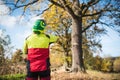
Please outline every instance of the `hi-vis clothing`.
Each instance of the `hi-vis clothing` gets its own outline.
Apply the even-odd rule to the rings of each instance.
[[[57,37],[52,35],[47,35],[43,33],[39,33],[41,34],[33,34],[26,38],[23,49],[23,53],[26,54],[27,54],[27,61],[28,59],[27,68],[32,72],[44,71],[48,69],[49,69],[50,64],[49,59],[49,47],[50,43],[55,42],[57,39]]]

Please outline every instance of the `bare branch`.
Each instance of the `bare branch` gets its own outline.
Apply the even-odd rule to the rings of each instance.
[[[24,9],[21,16],[20,15],[20,19],[24,16],[27,6],[24,6]]]
[[[18,3],[20,0],[17,0],[15,6],[16,7]]]
[[[104,8],[99,11],[95,13],[89,14],[85,14],[84,12],[83,17],[93,16],[98,15],[104,12],[108,11],[112,11],[113,10],[107,7],[110,5],[111,1],[112,0],[110,0],[106,6],[104,6]]]
[[[60,7],[64,9],[64,7],[60,4],[58,3],[53,0],[47,0],[50,2],[59,7]]]
[[[82,29],[82,33],[86,31],[88,29],[94,24],[97,24],[99,21],[99,17],[100,19],[101,15],[100,13],[96,21],[94,21],[87,26],[86,27],[83,31]]]
[[[27,4],[17,6],[16,4],[16,8],[21,8],[22,7],[31,5],[39,1],[40,0],[35,0],[31,2],[30,2]]]
[[[60,38],[63,40],[63,38],[60,34],[59,31],[55,30],[55,31],[59,37]]]
[[[22,5],[17,5],[20,0],[16,0],[18,1],[14,4],[15,3],[6,2],[3,4],[11,5],[15,7],[12,9],[11,10],[13,11],[19,8],[24,7],[28,7],[28,6],[33,4],[39,1],[40,0],[35,0],[26,4]],[[22,14],[26,13],[25,12],[24,10]]]
[[[46,11],[50,9],[53,5],[54,4],[51,5],[40,13],[35,16],[38,16],[42,14]]]
[[[87,5],[92,6],[98,3],[100,0],[93,0],[89,1]]]
[[[110,25],[104,22],[100,21],[98,22],[100,23],[107,26],[109,28],[113,30],[115,29],[112,27],[116,27],[114,25]],[[110,28],[110,26],[111,26],[111,27]]]
[[[71,7],[70,9],[70,7],[65,0],[60,0],[63,5],[64,9],[67,10],[67,11],[70,15],[75,16],[74,12],[73,11]]]
[[[15,6],[15,4],[14,3],[8,3],[8,2],[4,3],[4,4],[6,4],[6,5],[12,5]],[[3,3],[2,3],[3,4]],[[0,4],[1,5],[1,4]]]
[[[94,1],[92,0],[87,3],[89,4],[82,4],[81,8],[83,12],[83,14],[85,14],[89,8],[89,7],[94,5],[98,3],[99,3],[100,0],[96,0]]]

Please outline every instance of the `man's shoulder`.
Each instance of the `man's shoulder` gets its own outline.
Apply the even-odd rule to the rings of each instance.
[[[30,38],[36,37],[33,35],[35,34],[32,34],[28,36],[24,39],[27,40]],[[43,35],[50,39],[50,35],[48,34],[41,34]],[[39,37],[40,37],[40,36],[39,35]]]
[[[31,38],[32,34],[28,36],[24,39],[27,40],[30,36]]]
[[[43,33],[41,34],[45,36],[43,37],[46,37],[50,39],[50,35],[45,33]]]

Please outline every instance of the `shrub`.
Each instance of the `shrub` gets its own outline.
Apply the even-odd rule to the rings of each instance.
[[[114,62],[114,66],[113,67],[115,72],[120,72],[120,58],[116,59]]]
[[[101,66],[102,64],[101,69],[101,70],[105,72],[109,72],[113,71],[113,61],[110,59],[103,59]]]
[[[16,74],[14,75],[6,75],[0,76],[0,80],[24,80],[25,78],[25,74]]]

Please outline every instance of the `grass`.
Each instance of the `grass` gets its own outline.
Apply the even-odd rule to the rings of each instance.
[[[0,76],[0,80],[24,80],[25,76],[25,74],[11,74],[9,75],[4,75]]]
[[[97,71],[89,71],[91,70],[87,71],[89,75],[93,77],[97,77],[104,80],[120,80],[120,73],[105,73]]]
[[[66,72],[63,70],[56,70],[58,71],[53,71],[51,74],[51,80],[120,80],[120,73],[105,73],[97,71],[89,70],[87,70],[87,74],[85,74],[80,72],[76,73],[70,73]],[[0,76],[0,80],[24,80],[25,76],[25,74],[13,74],[15,75],[11,74],[13,75],[8,75]]]
[[[60,71],[52,72],[52,77],[51,75],[52,79],[50,80],[120,80],[120,73],[104,73],[96,71],[92,71],[88,70],[87,73],[88,74],[80,73],[81,72],[75,73],[71,73]]]

